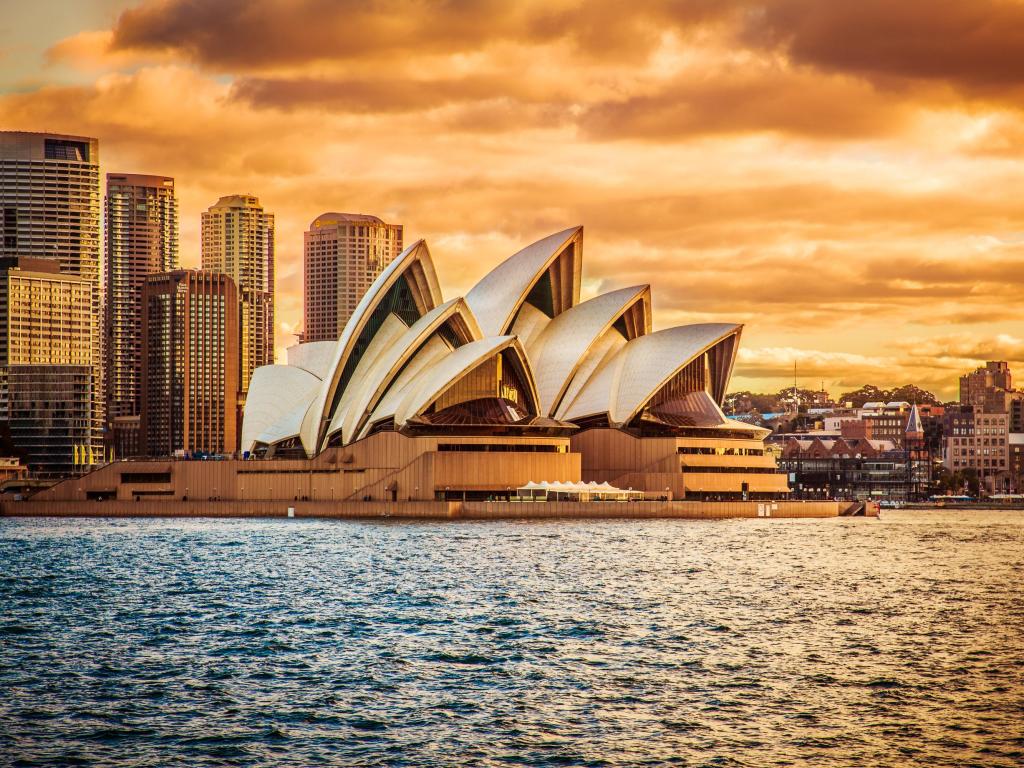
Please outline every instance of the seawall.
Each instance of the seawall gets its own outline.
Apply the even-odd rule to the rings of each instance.
[[[305,518],[443,520],[614,519],[715,519],[768,517],[773,518],[827,518],[855,514],[877,516],[876,510],[856,502],[816,501],[741,502],[659,501],[627,502],[507,502],[415,501],[393,502],[284,501],[272,500],[250,501],[27,501],[0,501],[0,515],[20,517],[169,517],[192,518],[271,518],[292,516]]]

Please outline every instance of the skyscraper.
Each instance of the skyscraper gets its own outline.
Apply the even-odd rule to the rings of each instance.
[[[107,189],[104,207],[105,219],[106,283],[106,334],[105,355],[107,402],[107,417],[113,430],[113,441],[119,456],[135,455],[138,451],[139,416],[141,407],[142,287],[147,275],[175,270],[178,266],[178,210],[173,177],[127,174],[107,174]]]
[[[178,451],[217,453],[234,452],[237,446],[238,343],[239,329],[237,290],[229,275],[193,270],[176,270],[145,277],[142,295],[142,360],[140,441],[143,451],[150,456],[169,456]]]
[[[246,393],[254,368],[274,363],[274,215],[264,211],[257,197],[250,195],[229,195],[221,198],[202,215],[202,270],[230,275],[237,287],[240,304],[241,325],[239,371],[240,392]]]
[[[75,344],[90,343],[91,406],[85,417],[90,445],[99,450],[102,440],[104,413],[104,391],[101,324],[103,304],[100,253],[100,187],[98,141],[94,138],[57,134],[0,131],[0,256],[27,257],[57,262],[61,274],[83,278],[90,286],[90,328]],[[31,311],[42,312],[47,309],[39,304]]]
[[[337,340],[357,305],[372,283],[403,249],[403,225],[388,224],[373,215],[341,213],[325,213],[315,219],[304,234],[304,331],[302,336],[303,342]]]
[[[35,474],[45,477],[59,477],[102,460],[102,445],[98,440],[92,416],[94,411],[94,336],[99,330],[92,313],[93,283],[84,277],[61,273],[57,261],[0,256],[0,432]]]

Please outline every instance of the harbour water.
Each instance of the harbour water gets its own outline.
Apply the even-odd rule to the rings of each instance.
[[[881,519],[424,523],[378,523],[316,520],[0,519],[0,765],[307,766],[311,765],[746,766],[1020,766],[1024,757],[1024,512],[884,511]]]

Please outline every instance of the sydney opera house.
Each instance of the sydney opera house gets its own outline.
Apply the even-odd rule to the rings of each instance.
[[[383,501],[503,499],[531,481],[598,482],[664,499],[721,500],[780,498],[788,491],[786,479],[762,444],[767,431],[726,418],[721,409],[740,342],[742,326],[716,323],[688,325],[652,332],[650,286],[623,288],[580,302],[583,229],[577,226],[541,239],[500,263],[463,297],[444,301],[428,247],[422,240],[407,247],[374,282],[336,341],[306,343],[289,348],[287,364],[257,368],[250,385],[241,432],[242,459],[216,462],[178,461],[119,462],[43,493],[51,498],[256,499]]]

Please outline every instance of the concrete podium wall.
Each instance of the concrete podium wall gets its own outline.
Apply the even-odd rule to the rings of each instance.
[[[269,500],[237,501],[29,501],[0,501],[0,515],[11,516],[122,517],[175,517],[190,518],[211,517],[262,518],[287,517],[290,508],[296,517],[354,519],[453,519],[476,520],[530,519],[701,519],[759,518],[759,510],[771,509],[771,518],[819,518],[836,517],[848,512],[852,503],[829,501],[728,502],[645,501],[641,502],[546,502],[340,501],[291,501]]]

